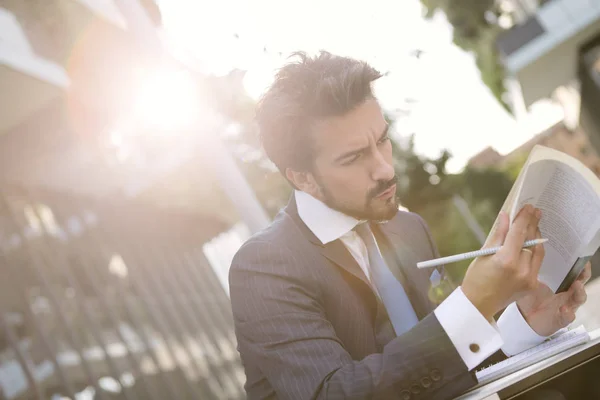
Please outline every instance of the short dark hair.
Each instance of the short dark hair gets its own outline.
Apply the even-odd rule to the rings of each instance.
[[[302,52],[295,53],[290,57],[297,57],[298,61],[289,63],[279,70],[272,85],[259,101],[256,118],[262,144],[268,156],[285,177],[285,169],[306,170],[310,168],[312,158],[310,134],[315,122],[328,117],[343,116],[373,96],[371,83],[381,77],[381,73],[365,62],[322,51],[313,58]]]

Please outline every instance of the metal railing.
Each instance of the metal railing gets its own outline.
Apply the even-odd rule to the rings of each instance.
[[[54,397],[113,399],[242,399],[244,377],[237,352],[228,297],[202,251],[203,244],[225,228],[218,222],[195,215],[163,210],[138,204],[113,201],[100,202],[75,196],[5,185],[0,190],[0,399],[49,399]]]

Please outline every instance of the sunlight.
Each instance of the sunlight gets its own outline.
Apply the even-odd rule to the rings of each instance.
[[[243,82],[244,88],[247,94],[254,100],[258,100],[268,87],[273,79],[273,75],[272,71],[265,68],[255,68],[247,71],[244,77]]]
[[[448,172],[459,172],[471,157],[490,144],[502,153],[510,151],[542,129],[549,126],[560,116],[547,110],[532,111],[528,117],[529,122],[517,122],[502,108],[482,81],[473,56],[453,44],[452,28],[445,16],[439,15],[430,21],[422,18],[420,1],[377,0],[367,12],[361,5],[337,0],[323,3],[313,0],[302,3],[285,1],[257,0],[249,4],[242,0],[227,0],[221,3],[191,2],[184,0],[161,0],[160,5],[164,15],[165,32],[172,42],[189,52],[209,73],[222,74],[227,67],[247,70],[243,86],[251,98],[258,99],[272,81],[274,70],[285,63],[285,57],[295,50],[315,51],[322,48],[337,53],[364,59],[390,75],[374,84],[375,92],[383,107],[390,110],[406,108],[406,97],[419,101],[411,106],[410,117],[402,121],[402,132],[416,132],[415,151],[430,157],[437,157],[444,148],[453,154],[447,165]],[[427,55],[417,60],[409,56],[409,50],[423,49]],[[337,18],[343,4],[345,17]],[[306,20],[311,20],[310,30],[304,27]],[[371,11],[385,8],[385,14]],[[234,15],[230,14],[232,9],[240,10]]]
[[[111,258],[109,262],[109,272],[121,278],[126,278],[128,275],[128,269],[122,257],[118,254],[114,254]]]
[[[189,128],[196,120],[199,113],[200,104],[199,97],[199,88],[197,83],[187,71],[164,68],[150,70],[141,70],[136,92],[137,93],[134,104],[134,118],[143,127],[157,130],[162,133],[171,133],[176,130]]]
[[[263,54],[256,57],[249,65],[243,80],[244,89],[251,98],[258,100],[274,80],[276,70],[285,63],[285,57],[271,54]]]

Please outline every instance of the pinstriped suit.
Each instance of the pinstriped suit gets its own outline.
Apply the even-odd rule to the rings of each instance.
[[[476,383],[433,313],[435,306],[428,298],[430,271],[418,270],[415,265],[417,261],[437,257],[436,251],[424,221],[417,214],[401,212],[390,222],[372,227],[388,264],[405,288],[420,321],[414,328],[396,338],[386,312],[359,266],[339,239],[324,246],[300,219],[293,195],[289,204],[266,230],[252,237],[235,255],[230,272],[230,290],[238,347],[247,376],[246,389],[249,399],[373,399],[450,399]]]

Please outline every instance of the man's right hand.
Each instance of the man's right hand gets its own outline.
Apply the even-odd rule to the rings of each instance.
[[[492,320],[494,315],[527,293],[535,289],[538,284],[538,273],[544,257],[544,249],[542,244],[526,249],[522,248],[524,241],[540,237],[538,226],[541,215],[541,211],[527,204],[519,213],[511,225],[508,216],[504,213],[500,214],[497,227],[485,246],[502,246],[500,250],[492,256],[480,257],[474,260],[469,267],[462,284],[462,290],[465,295],[487,320]]]

